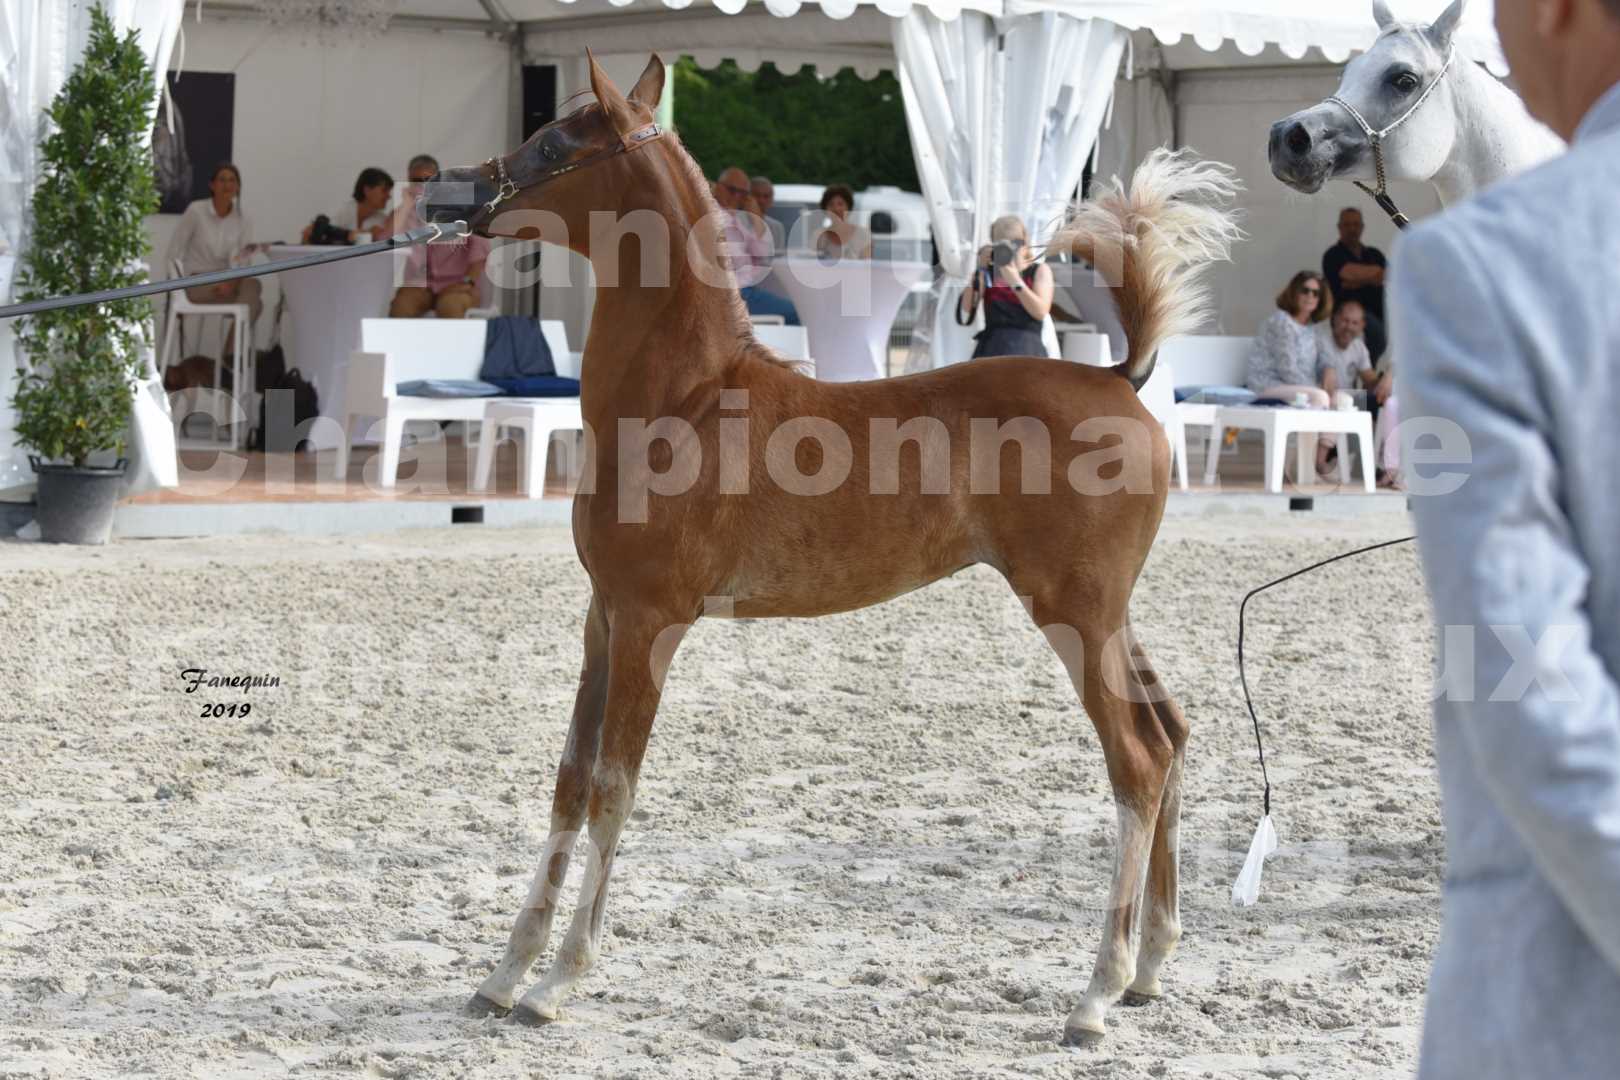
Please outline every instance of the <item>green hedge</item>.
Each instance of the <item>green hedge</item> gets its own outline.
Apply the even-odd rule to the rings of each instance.
[[[675,67],[674,123],[685,146],[711,180],[724,168],[737,164],[751,175],[766,175],[775,183],[848,183],[857,190],[876,185],[893,185],[915,192],[919,187],[898,81],[888,71],[868,82],[847,68],[828,80],[819,79],[810,67],[797,74],[784,74],[768,64],[750,75],[728,61],[718,68],[705,71],[683,56]]]

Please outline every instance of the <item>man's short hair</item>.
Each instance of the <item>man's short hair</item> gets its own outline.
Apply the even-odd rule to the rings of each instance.
[[[1363,316],[1365,317],[1366,310],[1361,301],[1354,299],[1347,299],[1335,305],[1334,316],[1347,312],[1349,309],[1354,308],[1362,312]]]
[[[774,184],[769,178],[762,175],[758,175],[750,178],[751,185],[763,184],[774,188]]]
[[[426,153],[414,156],[408,163],[408,173],[417,171],[421,167],[426,167],[430,166],[435,174],[441,171],[437,159]]]
[[[1355,214],[1360,217],[1363,214],[1359,208],[1352,206],[1347,206],[1341,209],[1339,216],[1341,219],[1346,214]],[[1620,3],[1620,0],[1615,0],[1616,3]]]

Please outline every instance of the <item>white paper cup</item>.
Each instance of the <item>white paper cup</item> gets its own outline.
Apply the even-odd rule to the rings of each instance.
[[[1298,408],[1308,408],[1310,405],[1310,395],[1304,392],[1299,392],[1294,396],[1293,405]]]
[[[1340,390],[1335,392],[1334,397],[1334,408],[1340,411],[1353,411],[1356,407],[1356,403],[1354,395],[1349,392]]]

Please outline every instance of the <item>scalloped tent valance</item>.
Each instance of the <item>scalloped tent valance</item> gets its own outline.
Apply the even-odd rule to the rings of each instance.
[[[922,9],[945,21],[957,19],[963,11],[975,11],[998,17],[1053,12],[1080,18],[1104,19],[1130,30],[1149,30],[1164,44],[1175,44],[1188,37],[1205,51],[1215,51],[1231,40],[1245,55],[1257,55],[1268,45],[1276,45],[1285,55],[1298,60],[1314,47],[1330,62],[1342,62],[1371,44],[1377,33],[1371,13],[1371,0],[1356,0],[1307,10],[1298,0],[507,0],[507,9],[531,31],[549,36],[548,22],[562,29],[590,14],[593,28],[599,32],[620,21],[659,24],[661,10],[732,15],[765,13],[785,20],[808,14],[834,23],[874,15],[897,18]],[[1493,0],[1471,0],[1458,39],[1461,52],[1500,76],[1508,71],[1493,30]],[[1392,5],[1400,17],[1427,23],[1444,10],[1450,0],[1398,0]]]

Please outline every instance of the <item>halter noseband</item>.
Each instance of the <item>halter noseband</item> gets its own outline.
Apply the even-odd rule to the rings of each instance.
[[[1381,130],[1375,130],[1355,106],[1337,95],[1329,96],[1324,102],[1338,105],[1346,111],[1362,130],[1372,149],[1377,186],[1375,190],[1359,180],[1351,181],[1358,187],[1374,199],[1402,230],[1411,223],[1406,215],[1401,212],[1387,192],[1382,143],[1386,137],[1410,119],[1445,78],[1455,58],[1455,45],[1451,45],[1439,73],[1413,104],[1397,119]]]
[[[664,133],[655,122],[622,134],[617,144],[573,161],[561,163],[526,176],[520,185],[508,173],[505,156],[495,156],[484,163],[493,167],[498,187],[495,196],[482,207],[468,226],[468,232],[476,225],[488,221],[494,214],[497,207],[523,190],[536,186],[603,159],[632,151],[661,138]]]

